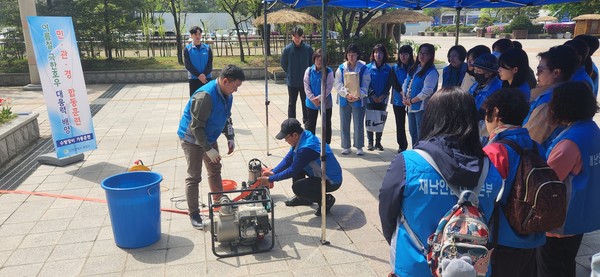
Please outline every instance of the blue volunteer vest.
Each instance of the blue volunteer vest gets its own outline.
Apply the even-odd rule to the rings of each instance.
[[[508,222],[504,212],[499,212],[499,220],[498,241],[499,245],[524,249],[532,249],[544,245],[546,240],[546,234],[542,232],[526,235],[522,235],[515,232]],[[517,172],[521,159],[517,152],[507,145],[504,145],[508,154],[508,165],[509,163],[508,175],[505,181],[504,189],[500,203],[502,209],[506,206],[513,187]],[[513,141],[525,149],[532,149],[534,143],[530,137],[527,129],[523,128],[517,128],[504,131],[496,135],[490,143],[500,140],[509,140]],[[541,146],[537,145],[537,150],[541,150]]]
[[[416,152],[409,150],[401,153],[405,158],[406,178],[406,184],[403,191],[402,210],[409,225],[423,245],[427,246],[427,239],[436,229],[440,220],[450,208],[457,203],[458,197],[453,195],[441,176]],[[391,256],[392,267],[396,275],[413,277],[426,276],[430,277],[431,273],[425,257],[414,244],[403,225],[399,223],[392,239],[391,245],[392,251]],[[502,184],[502,177],[490,162],[489,172],[479,198],[479,205],[487,222],[492,214],[494,203]]]
[[[423,76],[418,76],[416,69],[412,76],[409,74],[405,83],[403,87],[404,92],[408,91],[408,85],[411,85],[410,94],[411,99],[415,97],[420,94],[424,86],[425,79],[432,71],[438,74],[435,66],[432,66]],[[425,108],[421,106],[427,101],[427,99],[424,101],[420,101],[411,105],[409,110],[416,111],[422,110]],[[437,91],[437,81],[433,92]],[[412,78],[412,82],[411,79],[409,79]]]
[[[594,231],[600,229],[600,130],[597,125],[593,120],[590,119],[573,123],[570,127],[557,136],[548,149],[546,153],[547,158],[556,145],[563,140],[571,140],[576,144],[581,154],[582,164],[582,170],[578,175],[574,176],[570,174],[564,183],[571,183],[571,189],[567,185],[568,206],[566,219],[563,228],[562,234],[569,235],[582,234]]]
[[[326,143],[326,179],[334,186],[339,186],[342,182],[342,170],[340,164],[339,164],[329,146]],[[294,151],[294,156],[298,150],[305,148],[310,149],[318,153],[321,153],[321,141],[309,131],[305,130],[300,137],[296,148],[291,147],[290,151]],[[311,162],[303,168],[308,176],[321,178],[321,162],[320,157]]]
[[[599,85],[599,77],[598,73],[599,73],[598,69],[595,63],[592,63],[593,72],[595,72],[596,76],[596,78],[594,79],[592,79],[593,87],[593,92],[595,97],[597,97],[598,93]]]
[[[449,84],[450,78],[450,73],[451,65],[445,66],[442,72],[442,87],[447,87],[452,85]],[[463,62],[460,67],[460,69],[458,79],[458,84],[453,84],[453,86],[460,86],[465,75],[467,71],[467,64]]]
[[[385,94],[389,94],[389,89],[388,91],[384,91],[389,81],[389,75],[391,71],[391,67],[387,64],[383,64],[382,68],[378,68],[374,62],[366,65],[370,73],[371,79],[371,83],[370,81],[369,87],[377,97]],[[367,103],[373,104],[375,103],[372,99],[370,94],[367,98]],[[382,104],[386,104],[388,99],[386,99]]]
[[[339,106],[343,107],[347,106],[349,102],[348,102],[346,98],[342,97],[338,94],[338,98]],[[359,71],[359,83],[361,87],[363,83],[363,75],[366,69],[366,66],[362,66]],[[364,105],[364,99],[362,99],[352,103],[352,106],[357,107],[363,107]],[[343,84],[344,82],[344,63],[339,66],[341,76],[341,80]],[[359,66],[358,62],[356,66]]]
[[[309,75],[309,82],[310,88],[314,96],[320,96],[321,94],[321,86],[322,76],[321,71],[317,71],[315,65],[310,66]],[[314,110],[318,110],[319,108],[315,106],[313,102],[309,99],[307,98],[306,97],[305,102],[306,107]],[[331,94],[327,96],[327,102],[331,103],[332,99],[332,98]],[[332,69],[328,67],[327,68],[327,74],[331,73]]]
[[[528,121],[531,115],[536,108],[542,105],[550,102],[552,96],[553,88],[554,87],[550,87],[539,95],[532,102],[531,100],[529,112],[525,119],[524,120],[522,126],[524,126]]]
[[[408,74],[408,73],[404,68],[402,65],[397,64],[392,67],[393,72],[396,76],[398,83],[402,86]],[[402,102],[403,98],[401,93],[395,89],[392,88],[392,104],[395,106],[405,106]]]
[[[579,81],[587,83],[592,91],[593,93],[595,87],[594,83],[591,78],[587,73],[585,70],[585,66],[580,66],[580,67],[576,69],[575,73],[571,77],[570,81]],[[597,95],[597,92],[594,94]]]
[[[206,122],[205,131],[206,136],[209,143],[215,143],[222,132],[231,113],[233,95],[228,96],[226,100],[223,94],[218,89],[217,80],[212,80],[197,90],[188,101],[179,124],[179,127],[177,133],[180,138],[190,143],[195,143],[197,141],[189,128],[190,126],[192,117],[191,112],[191,106],[195,93],[206,93],[211,97],[212,103],[212,110]]]
[[[479,110],[480,109],[482,105],[489,96],[498,90],[502,88],[502,81],[496,76],[491,79],[488,84],[480,90],[478,92],[477,89],[478,84],[479,83],[475,82],[468,91],[474,96],[477,110]]]
[[[190,60],[193,66],[201,73],[205,71],[208,63],[209,57],[209,51],[210,47],[203,42],[199,48],[193,45],[193,43],[189,43],[186,47],[189,55]],[[188,79],[196,79],[198,76],[193,76],[188,70]],[[211,79],[211,72],[206,77]]]
[[[529,83],[526,81],[524,81],[518,88],[522,93],[525,98],[526,102],[529,103],[531,98],[530,93],[531,89]]]

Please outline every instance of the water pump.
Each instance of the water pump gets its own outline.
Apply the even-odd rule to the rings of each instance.
[[[242,181],[242,189],[237,190],[214,192],[209,193],[209,220],[204,221],[204,231],[210,230],[212,241],[212,250],[214,255],[220,257],[229,257],[270,251],[274,245],[274,221],[273,201],[270,194],[269,186],[264,186],[258,183],[257,179],[261,176],[263,163],[257,159],[251,159],[248,165],[249,174],[248,183]],[[215,245],[216,242],[229,244],[230,252],[218,252]],[[212,195],[222,195],[218,202],[213,203]],[[271,233],[270,239],[266,236]],[[270,244],[266,241],[270,240]]]

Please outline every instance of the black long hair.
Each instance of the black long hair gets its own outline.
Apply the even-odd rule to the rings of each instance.
[[[513,48],[506,51],[500,56],[499,61],[499,66],[504,68],[511,69],[516,67],[518,70],[513,79],[512,85],[507,82],[509,81],[503,81],[503,87],[508,88],[517,88],[524,83],[529,81],[528,80],[530,72],[528,56],[522,49]]]
[[[398,55],[397,64],[401,67],[408,71],[414,64],[415,63],[414,56],[414,52],[413,48],[409,45],[404,45],[400,47],[398,51]],[[400,57],[402,53],[407,53],[410,55],[408,65],[406,66],[401,62]]]
[[[424,43],[419,46],[417,54],[424,48],[428,49],[431,53],[432,57],[430,61],[425,64],[418,73],[415,74],[422,78],[434,64],[435,56],[435,48],[432,44],[426,43]],[[420,62],[417,57],[417,62],[415,62],[412,66],[409,71],[409,74],[412,75],[414,74]]]
[[[459,150],[465,154],[483,157],[484,153],[482,147],[479,136],[478,115],[473,96],[459,87],[447,87],[439,90],[433,95],[429,101],[425,110],[420,133],[420,140],[428,140],[434,137],[441,136],[451,137],[457,140]]]

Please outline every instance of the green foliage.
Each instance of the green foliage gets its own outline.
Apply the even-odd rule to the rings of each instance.
[[[600,0],[586,0],[586,1],[566,3],[562,4],[547,5],[543,7],[551,11],[551,15],[560,16],[564,15],[568,15],[572,18],[584,14],[600,14]]]
[[[478,21],[476,26],[479,27],[485,28],[486,27],[493,25],[494,21],[494,20],[490,15],[486,14],[481,14]]]
[[[538,24],[533,24],[531,28],[529,29],[528,33],[531,34],[541,34],[543,33],[544,25],[545,24],[542,23]]]
[[[327,48],[328,64],[335,66],[345,62],[343,54],[347,46],[352,43],[357,45],[361,52],[360,59],[368,63],[371,50],[377,44],[383,44],[388,53],[388,60],[393,59],[393,56],[396,51],[396,43],[392,40],[384,38],[376,38],[372,33],[368,33],[357,38],[353,37],[343,41],[339,42],[331,40],[327,40]],[[321,43],[319,42],[312,45],[314,50],[321,48]]]
[[[528,30],[533,27],[533,25],[530,19],[525,15],[517,15],[510,23],[505,30],[510,33],[514,30]]]
[[[13,99],[7,98],[0,98],[0,125],[4,124],[17,117],[17,115],[12,112],[11,109],[10,104],[12,100]]]

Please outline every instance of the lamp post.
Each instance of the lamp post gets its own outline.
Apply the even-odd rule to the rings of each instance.
[[[23,89],[33,91],[41,91],[42,89],[40,79],[33,48],[31,40],[30,31],[27,20],[27,16],[36,16],[35,0],[18,0],[20,15],[26,49],[30,79],[30,84],[26,85]]]

